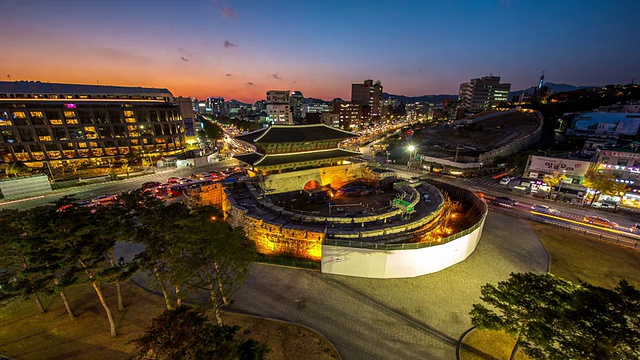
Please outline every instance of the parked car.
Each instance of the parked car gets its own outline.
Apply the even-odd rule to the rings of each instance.
[[[592,207],[600,209],[613,209],[614,207],[614,205],[608,203],[594,202],[592,205]]]
[[[508,207],[511,207],[517,204],[517,201],[508,197],[497,197],[493,199],[493,203],[497,205]]]
[[[161,182],[152,181],[150,182],[146,182],[141,185],[142,188],[144,189],[155,188],[163,184],[159,183]]]
[[[583,220],[588,223],[594,225],[609,228],[616,228],[620,226],[616,223],[603,217],[597,216],[585,216]]]
[[[531,206],[531,211],[548,214],[558,214],[559,210],[550,207],[546,205],[535,204]]]
[[[117,199],[118,195],[114,194],[110,194],[112,195],[102,195],[95,197],[92,201],[95,205],[100,206],[108,205],[114,203]]]

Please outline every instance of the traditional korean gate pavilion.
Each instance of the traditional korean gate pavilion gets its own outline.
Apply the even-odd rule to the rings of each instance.
[[[235,157],[249,166],[249,176],[263,175],[263,176],[299,170],[329,166],[342,165],[348,157],[361,156],[361,152],[339,148],[339,143],[347,139],[359,137],[358,135],[322,124],[313,124],[309,125],[275,125],[235,137],[235,139],[248,143],[255,147],[256,151],[252,153],[237,155]]]

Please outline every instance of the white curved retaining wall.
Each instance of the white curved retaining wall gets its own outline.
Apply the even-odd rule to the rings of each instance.
[[[322,273],[373,278],[397,278],[414,277],[432,273],[442,270],[466,259],[475,249],[482,234],[485,218],[482,218],[482,223],[476,230],[462,237],[444,244],[417,249],[393,250],[374,250],[342,246],[322,245]]]

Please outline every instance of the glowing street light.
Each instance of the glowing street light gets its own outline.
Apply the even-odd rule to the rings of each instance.
[[[414,145],[410,145],[408,146],[409,156],[409,160],[407,164],[407,167],[410,168],[410,166],[411,162],[414,157],[414,151],[416,151],[416,147]]]

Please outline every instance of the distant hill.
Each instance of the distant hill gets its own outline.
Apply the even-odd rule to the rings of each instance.
[[[390,94],[383,91],[382,100],[392,99],[396,99],[401,102],[407,104],[407,103],[424,102],[436,104],[441,104],[444,99],[457,99],[458,95],[445,94],[433,95],[426,95],[414,97],[407,96],[401,95]]]
[[[231,107],[235,107],[246,106],[252,105],[250,104],[244,103],[240,101],[233,99],[228,101],[227,100],[227,104]]]
[[[557,84],[549,82],[544,84],[554,93],[567,92],[586,88],[590,88],[593,86],[575,86],[567,84]],[[520,96],[522,93],[533,94],[534,90],[537,87],[533,86],[526,89],[510,92],[509,96],[509,100],[511,100],[513,96]]]

